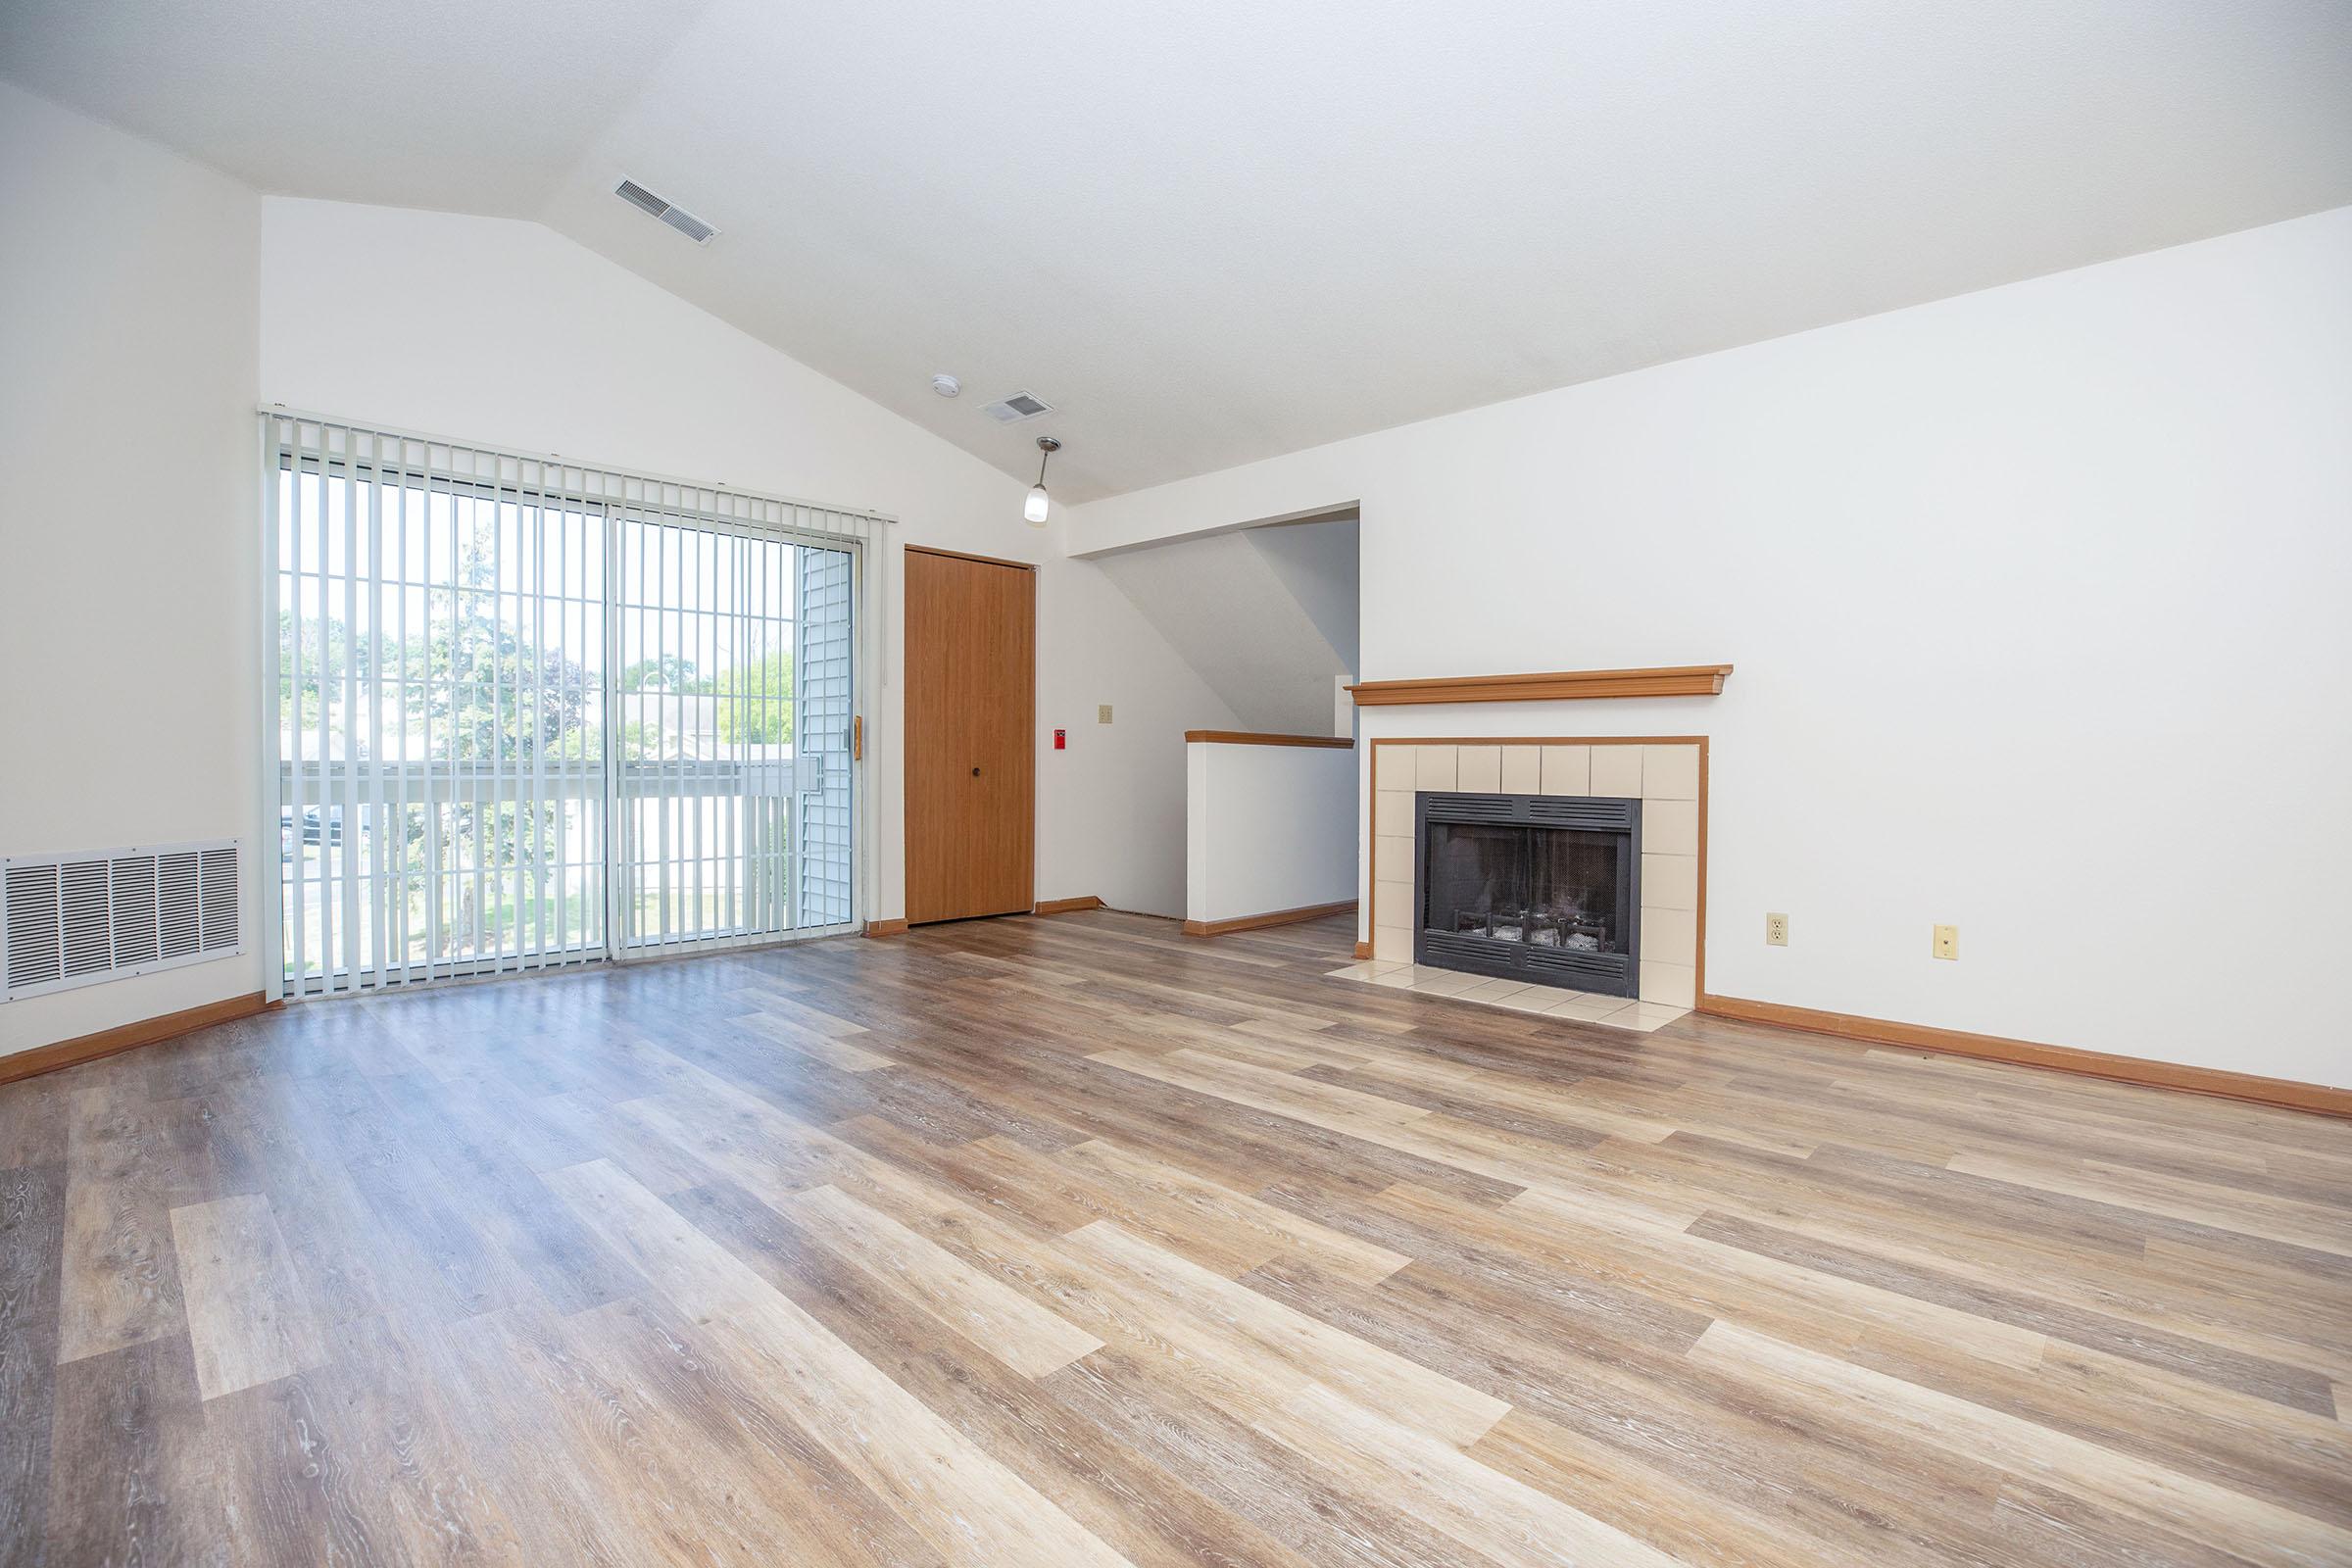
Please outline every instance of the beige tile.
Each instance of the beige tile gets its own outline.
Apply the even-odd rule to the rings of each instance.
[[[1644,800],[1642,815],[1642,846],[1645,852],[1695,856],[1698,848],[1698,807],[1695,800]]]
[[[1522,744],[1505,744],[1500,748],[1501,767],[1500,789],[1505,793],[1530,795],[1544,793],[1541,784],[1543,748]]]
[[[1368,983],[1392,989],[1411,989],[1415,978],[1410,962],[1388,964],[1367,977]]]
[[[1376,928],[1382,924],[1410,928],[1413,924],[1414,898],[1411,884],[1387,880],[1385,876],[1374,884],[1375,905],[1373,920]]]
[[[1644,1032],[1656,1029],[1687,1015],[1690,1008],[1640,1002],[1603,1021],[1617,1026],[1639,1029]]]
[[[1374,947],[1374,958],[1380,962],[1409,964],[1413,956],[1413,931],[1407,926],[1385,926],[1375,928]],[[1408,974],[1406,978],[1408,983],[1412,977]],[[1377,977],[1384,980],[1390,977]]]
[[[1645,904],[1641,913],[1640,946],[1644,968],[1651,962],[1688,966],[1695,965],[1697,947],[1696,910],[1650,906]]]
[[[1698,791],[1698,748],[1694,745],[1652,745],[1643,749],[1642,794],[1644,799],[1696,801]]]
[[[1448,745],[1427,745],[1414,748],[1415,771],[1415,787],[1420,790],[1452,791],[1457,788],[1456,747]]]
[[[1625,999],[1593,997],[1582,994],[1573,994],[1565,1000],[1555,1003],[1545,1009],[1548,1015],[1589,1022],[1596,1022],[1629,1006]]]
[[[1640,1000],[1643,1003],[1687,1009],[1695,1004],[1694,968],[1688,964],[1650,961],[1646,958],[1641,963]]]
[[[1581,797],[1591,794],[1591,747],[1577,746],[1546,746],[1542,748],[1541,773],[1543,794],[1560,796]]]
[[[1552,988],[1539,985],[1530,985],[1513,995],[1499,1000],[1494,1004],[1509,1009],[1532,1013],[1544,1013],[1558,1003],[1559,993]]]
[[[1390,835],[1384,831],[1376,840],[1372,875],[1376,881],[1403,881],[1409,884],[1416,870],[1412,837],[1408,833],[1403,836]]]
[[[1644,908],[1654,907],[1696,910],[1696,856],[1651,854],[1645,850],[1642,856],[1641,903]]]
[[[1487,977],[1426,966],[1417,966],[1413,990],[1417,993],[1437,996],[1455,997],[1488,982]]]
[[[1378,835],[1403,835],[1408,842],[1415,829],[1414,816],[1414,796],[1409,790],[1385,790],[1377,791],[1375,798],[1374,830]]]
[[[1457,789],[1467,792],[1496,792],[1500,790],[1500,748],[1496,746],[1464,746],[1457,749]]]
[[[1596,745],[1592,748],[1592,782],[1590,794],[1599,797],[1641,797],[1643,754],[1645,748],[1636,745]]]
[[[1457,994],[1460,1000],[1487,1003],[1497,1003],[1533,988],[1525,982],[1496,978]]]
[[[1396,792],[1410,793],[1414,784],[1415,764],[1412,747],[1384,742],[1373,743],[1369,786],[1377,797],[1380,793]]]

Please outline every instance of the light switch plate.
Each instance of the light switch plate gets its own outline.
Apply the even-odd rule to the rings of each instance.
[[[1933,955],[1936,959],[1957,960],[1958,929],[1956,925],[1937,924],[1934,927],[1933,946]]]
[[[1112,723],[1112,706],[1108,704],[1101,704],[1099,708],[1099,714],[1098,723],[1106,725]]]

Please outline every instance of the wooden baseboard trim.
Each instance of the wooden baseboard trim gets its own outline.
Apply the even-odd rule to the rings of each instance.
[[[880,938],[904,934],[908,930],[908,920],[902,918],[871,920],[865,922],[862,934],[869,938]]]
[[[2352,1090],[1888,1020],[1710,994],[1701,996],[1695,1010],[1702,1014],[1772,1025],[1864,1042],[2039,1067],[2093,1077],[2195,1093],[2338,1116],[2352,1117]]]
[[[21,1052],[0,1057],[0,1083],[7,1083],[173,1039],[200,1029],[258,1014],[271,1005],[265,993],[257,991]]]
[[[1212,921],[1184,920],[1182,928],[1186,936],[1208,937],[1309,921],[1344,912],[1353,912],[1357,907],[1357,901],[1350,901]]]
[[[1047,915],[1105,908],[1102,899],[1096,896],[1081,896],[1072,898],[1040,901],[1035,905],[1033,912],[1039,915]]]
[[[1357,960],[1371,959],[1374,956],[1374,947],[1370,941],[1358,940],[1353,944],[1353,956]]]

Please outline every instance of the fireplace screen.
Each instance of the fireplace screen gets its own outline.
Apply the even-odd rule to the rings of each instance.
[[[1415,957],[1424,963],[1630,996],[1636,990],[1640,802],[1634,800],[1435,794],[1419,796],[1417,836],[1420,853],[1421,916]]]
[[[1431,830],[1429,909],[1433,928],[1549,948],[1607,953],[1626,951],[1617,837],[1590,832],[1440,823]]]

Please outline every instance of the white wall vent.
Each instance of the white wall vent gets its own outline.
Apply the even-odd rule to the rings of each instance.
[[[716,232],[714,227],[655,194],[632,180],[624,178],[615,188],[615,193],[627,202],[685,234],[699,244],[706,244]]]
[[[1025,390],[984,407],[981,412],[998,422],[1007,424],[1027,420],[1051,412],[1053,407]]]
[[[231,839],[67,855],[0,858],[0,1000],[8,1000],[202,961],[242,953],[240,841]]]

